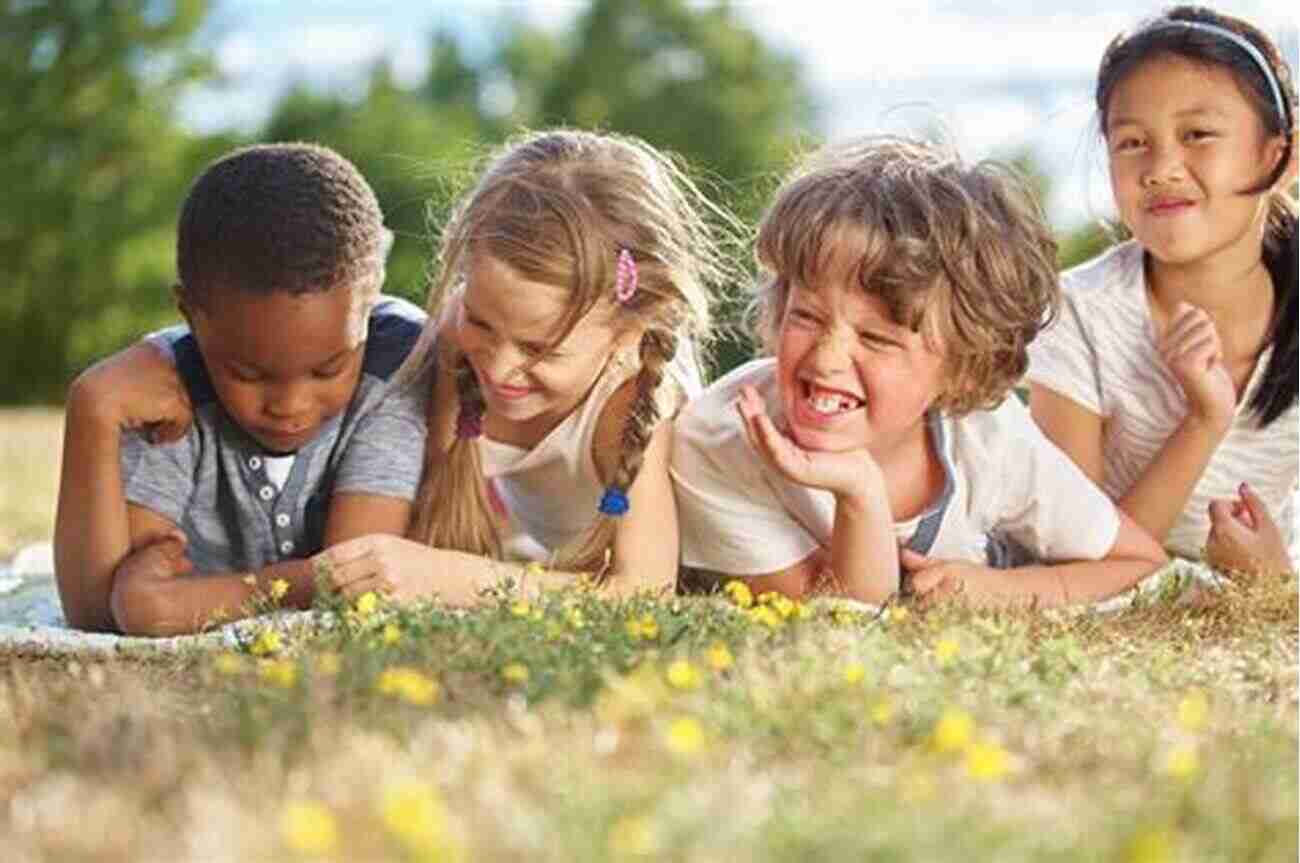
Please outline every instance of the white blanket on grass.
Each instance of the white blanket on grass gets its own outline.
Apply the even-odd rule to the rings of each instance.
[[[182,651],[232,649],[250,641],[257,630],[269,625],[281,630],[299,632],[329,625],[320,612],[284,611],[251,620],[237,621],[203,634],[159,638],[137,637],[81,631],[67,627],[53,575],[52,549],[48,542],[26,547],[8,564],[0,563],[0,654],[32,656],[141,656]],[[1119,612],[1136,604],[1186,596],[1190,584],[1220,586],[1224,581],[1202,564],[1177,559],[1130,590],[1095,604],[1066,610],[1066,614]],[[879,613],[878,607],[841,599],[821,599],[815,605],[841,606],[868,613]]]
[[[7,564],[0,562],[0,655],[47,656],[136,656],[192,650],[232,649],[251,640],[256,630],[268,625],[295,630],[319,623],[320,615],[315,612],[285,611],[252,620],[237,621],[201,634],[160,638],[126,636],[108,633],[87,632],[69,628],[64,617],[53,573],[52,547],[48,542],[25,547]]]

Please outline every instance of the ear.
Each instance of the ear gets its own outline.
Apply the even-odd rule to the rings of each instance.
[[[193,317],[196,310],[185,298],[183,287],[180,282],[176,282],[170,287],[177,310],[190,326],[191,330],[193,329]]]
[[[1300,172],[1300,128],[1292,131],[1290,152],[1287,166],[1274,185],[1275,189],[1284,191],[1289,189],[1291,185],[1295,183]]]

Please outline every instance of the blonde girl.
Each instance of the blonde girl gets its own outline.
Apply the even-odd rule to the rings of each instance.
[[[423,457],[394,451],[388,468],[408,481],[411,499],[357,495],[342,502],[366,514],[376,532],[410,524],[405,537],[366,535],[323,552],[317,562],[345,595],[377,590],[402,598],[436,593],[452,603],[472,602],[479,591],[509,575],[520,581],[529,570],[509,562],[538,561],[557,571],[549,580],[559,585],[584,572],[619,593],[672,586],[679,553],[676,513],[667,471],[673,415],[701,387],[695,343],[709,331],[711,289],[729,279],[715,236],[719,225],[729,230],[734,221],[704,197],[676,163],[640,140],[618,135],[559,130],[530,134],[510,144],[492,162],[447,224],[428,305],[431,321],[400,374],[402,384],[351,445],[388,439],[395,429],[424,442]]]
[[[1295,85],[1274,43],[1247,22],[1198,7],[1178,7],[1113,41],[1100,64],[1096,97],[1115,202],[1132,239],[1064,274],[1064,313],[1031,349],[1031,403],[1033,416],[1047,434],[1132,517],[1175,554],[1194,557],[1207,550],[1212,563],[1231,570],[1289,571],[1300,448],[1297,444],[1297,222],[1295,202],[1285,192],[1295,180]]]

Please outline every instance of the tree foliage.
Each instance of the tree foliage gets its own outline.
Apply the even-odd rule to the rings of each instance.
[[[174,280],[174,220],[188,185],[206,163],[234,146],[254,141],[313,140],[334,147],[358,165],[375,189],[397,241],[389,261],[387,290],[421,300],[441,226],[455,197],[471,182],[482,158],[519,129],[565,125],[634,134],[680,156],[709,194],[752,225],[794,154],[808,146],[817,118],[800,63],[764,43],[727,0],[707,5],[681,0],[589,0],[566,30],[539,27],[506,7],[486,24],[487,43],[447,30],[429,33],[427,74],[415,84],[401,85],[384,61],[374,66],[359,96],[295,87],[279,98],[267,122],[251,134],[196,135],[178,124],[175,109],[181,93],[214,73],[196,38],[209,7],[206,0],[0,0],[0,179],[0,263],[8,280],[0,296],[0,403],[58,400],[73,374],[175,315],[168,285]],[[751,353],[746,340],[725,342],[717,365],[728,368]],[[1063,242],[1063,259],[1096,247],[1098,236],[1080,236]],[[737,296],[726,310],[734,317],[741,301]],[[1031,160],[1016,163],[1033,175]]]
[[[142,0],[53,0],[45,3],[5,3],[0,14],[0,174],[6,183],[0,213],[0,266],[7,277],[0,310],[0,402],[60,397],[69,372],[119,344],[122,331],[145,327],[170,305],[166,288],[172,276],[171,231],[179,195],[202,148],[175,130],[170,112],[179,88],[207,72],[202,58],[191,49],[191,38],[206,9],[202,0],[178,0],[170,5]]]

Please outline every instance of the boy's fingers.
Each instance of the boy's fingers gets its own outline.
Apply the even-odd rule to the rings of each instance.
[[[1240,497],[1250,517],[1253,526],[1257,526],[1266,519],[1271,519],[1271,515],[1264,501],[1248,483],[1242,482],[1239,488]]]

